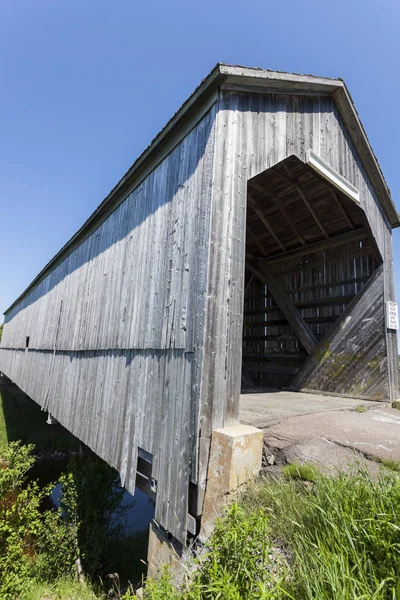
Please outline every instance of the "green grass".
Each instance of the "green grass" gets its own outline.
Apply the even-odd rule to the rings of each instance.
[[[307,486],[296,478],[263,479],[245,494],[239,505],[234,504],[218,524],[205,554],[198,559],[198,569],[187,587],[177,590],[165,575],[160,583],[150,582],[144,597],[148,600],[171,598],[178,600],[251,600],[281,600],[289,598],[296,600],[400,600],[400,475],[383,468],[378,478],[373,479],[367,471],[358,466],[351,474],[339,473],[334,477],[317,475],[312,486]]]
[[[390,470],[395,472],[400,473],[400,461],[398,460],[383,457],[372,454],[366,454],[367,458],[372,461]]]
[[[247,501],[248,510],[252,510],[252,504],[260,504],[271,511],[270,525],[272,533],[288,550],[291,560],[291,572],[289,590],[297,600],[315,598],[322,599],[349,600],[353,598],[373,598],[377,599],[400,598],[400,574],[398,566],[400,559],[400,477],[384,469],[377,479],[373,479],[366,470],[359,468],[350,475],[340,474],[333,478],[320,476],[311,490],[294,481],[284,484],[280,481],[261,484]]]
[[[79,584],[75,578],[65,578],[54,584],[34,583],[20,596],[20,600],[95,600],[99,598],[88,583]]]
[[[397,460],[384,458],[380,457],[378,462],[387,468],[391,470],[396,472],[400,472],[400,461]]]
[[[315,482],[320,474],[318,468],[314,464],[306,463],[300,464],[296,462],[287,465],[282,468],[282,473],[285,478],[289,479],[293,479],[311,482]]]
[[[356,412],[361,413],[367,412],[367,407],[364,405],[357,405],[356,410],[355,408]]]

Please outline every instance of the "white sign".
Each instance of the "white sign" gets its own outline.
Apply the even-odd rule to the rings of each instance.
[[[396,330],[399,328],[398,319],[398,304],[394,302],[388,301],[387,304],[387,310],[386,314],[387,328]]]

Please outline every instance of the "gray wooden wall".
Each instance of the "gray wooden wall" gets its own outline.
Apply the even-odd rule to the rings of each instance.
[[[325,337],[322,345],[309,356],[293,383],[293,388],[315,391],[320,391],[353,397],[381,400],[389,399],[388,361],[385,334],[384,293],[384,268],[381,264],[360,292],[336,321]]]
[[[122,483],[134,493],[138,446],[154,455],[154,476],[158,481],[156,508],[156,519],[180,541],[185,541],[189,480],[196,477],[198,399],[204,329],[204,310],[209,240],[211,189],[214,152],[215,106],[167,157],[83,243],[48,275],[37,287],[6,315],[0,358],[0,369],[34,400],[47,409],[76,436],[121,473]],[[29,335],[29,349],[24,348]]]
[[[324,352],[319,347],[313,354],[317,361],[327,350],[327,337],[340,315],[368,282],[377,267],[373,249],[364,236],[363,240],[355,241],[288,259],[282,259],[271,266],[272,271],[290,300],[295,306],[317,341],[324,340]],[[295,332],[284,317],[268,287],[257,278],[253,278],[244,294],[243,367],[252,383],[251,387],[290,387],[293,383],[294,377],[298,372],[304,377],[307,354]],[[369,317],[360,329],[363,333],[357,340],[352,336],[347,348],[343,348],[341,357],[333,361],[331,370],[327,370],[318,379],[316,362],[313,383],[300,379],[295,387],[319,391],[343,393],[380,399],[388,397],[388,379],[387,362],[377,359],[383,354],[380,345],[375,346],[376,357],[370,356],[374,349],[370,347],[368,360],[364,359],[362,344],[366,339],[366,327],[373,330],[371,335],[380,337],[385,347],[383,320],[378,329],[377,321]],[[363,380],[363,385],[356,386],[356,374],[348,372],[356,363]],[[344,369],[340,374],[340,386],[337,378],[341,363]],[[372,364],[377,373],[366,374]],[[383,295],[379,315],[383,317]],[[353,325],[356,318],[354,312],[351,319]],[[378,374],[379,385],[375,383]],[[369,293],[368,298],[374,303]]]
[[[362,207],[366,215],[384,261],[382,283],[384,300],[394,300],[391,237],[391,230],[349,134],[345,128],[333,98],[327,95],[316,96],[292,93],[288,94],[242,91],[240,87],[227,86],[220,94],[216,126],[216,166],[213,189],[211,243],[208,280],[205,360],[201,386],[201,405],[200,412],[201,428],[199,478],[200,485],[205,488],[209,441],[212,430],[237,421],[241,381],[243,301],[245,253],[247,181],[293,154],[305,161],[308,148],[312,149],[323,159],[359,189]],[[381,334],[386,340],[389,378],[388,395],[393,400],[397,395],[397,334],[384,329]]]
[[[103,224],[7,315],[0,358],[0,369],[108,462],[117,468],[132,492],[138,445],[154,455],[156,477],[159,481],[156,518],[179,539],[184,541],[189,479],[199,485],[197,513],[201,513],[202,495],[205,488],[211,433],[215,428],[237,423],[241,380],[247,188],[248,180],[293,154],[304,161],[309,147],[359,189],[364,210],[384,261],[378,286],[383,295],[373,288],[377,314],[382,315],[382,299],[393,299],[391,232],[360,160],[331,97],[289,93],[282,94],[224,88],[213,108],[156,169],[137,187]],[[380,343],[387,347],[388,393],[392,399],[397,393],[397,336],[383,329]],[[25,350],[26,335],[30,337],[29,350]]]

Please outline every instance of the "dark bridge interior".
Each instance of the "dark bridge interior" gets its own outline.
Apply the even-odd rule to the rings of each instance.
[[[257,389],[289,387],[308,355],[314,352],[339,315],[359,292],[382,260],[363,212],[355,202],[294,155],[248,181],[243,341],[242,392]]]

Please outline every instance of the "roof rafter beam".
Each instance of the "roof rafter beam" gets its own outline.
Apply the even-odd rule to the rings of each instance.
[[[248,203],[268,230],[282,250],[285,251],[286,249],[275,232],[271,224],[262,212],[258,209],[257,204],[252,196],[248,192]]]
[[[310,203],[301,187],[297,183],[292,177],[288,168],[283,161],[283,166],[287,172],[287,176],[284,175],[274,168],[273,167],[273,172],[275,173],[287,182],[294,186],[300,196],[307,207],[325,238],[329,237],[327,232],[324,226],[313,208]]]
[[[254,182],[249,182],[249,185],[254,189],[258,191],[264,195],[256,199],[258,200],[264,197],[271,199],[279,209],[283,217],[286,221],[301,244],[305,245],[306,243],[303,237],[299,232],[293,221],[282,202],[282,200],[278,199],[271,191],[264,187]]]
[[[270,265],[278,263],[282,261],[304,256],[344,244],[362,240],[365,239],[369,239],[367,231],[362,227],[343,233],[330,237],[330,238],[311,243],[303,247],[287,251],[278,255],[272,257],[266,260],[267,264]]]
[[[254,241],[254,242],[257,246],[263,255],[267,258],[268,254],[264,249],[264,248],[258,238],[254,233],[252,229],[248,223],[246,225],[247,233],[250,234],[250,241]]]
[[[335,200],[346,221],[352,230],[353,229],[355,228],[353,223],[347,211],[343,205],[342,202],[336,192],[333,188],[330,188],[331,193]]]
[[[249,280],[246,286],[245,287],[244,294],[245,296],[250,286],[254,279],[254,277],[255,277],[253,273],[252,272]]]
[[[314,351],[318,344],[317,340],[307,324],[302,317],[298,309],[290,302],[284,289],[279,281],[275,276],[267,265],[256,265],[246,261],[246,268],[265,284],[267,285],[269,291],[273,297],[279,308],[291,326],[299,340],[309,355]]]

